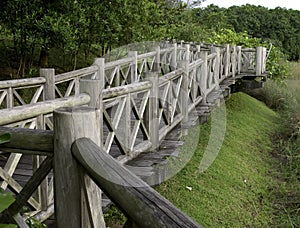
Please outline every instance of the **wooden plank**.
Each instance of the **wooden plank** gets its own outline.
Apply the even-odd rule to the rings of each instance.
[[[72,146],[72,152],[78,161],[79,161],[105,193],[121,208],[138,227],[173,227],[183,228],[202,227],[195,222],[152,188],[131,172],[107,154],[93,142],[85,137],[80,139],[76,140]]]

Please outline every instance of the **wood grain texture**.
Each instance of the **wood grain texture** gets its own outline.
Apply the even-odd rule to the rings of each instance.
[[[46,101],[33,104],[29,104],[12,108],[0,110],[0,125],[3,125],[19,121],[28,119],[43,114],[47,114],[52,112],[56,109],[63,107],[72,107],[78,105],[82,105],[86,104],[90,102],[90,98],[89,95],[85,94],[79,94],[81,95],[70,97],[65,98],[61,98],[54,100]]]
[[[106,153],[88,138],[82,138],[76,140],[72,146],[72,152],[76,158],[83,166],[87,170],[89,174],[97,184],[129,217],[138,227],[150,227],[154,228],[171,227],[173,228],[202,227],[190,218],[152,188]]]
[[[100,122],[98,121],[100,113],[97,109],[86,107],[75,107],[71,108],[63,108],[59,109],[54,112],[54,161],[55,189],[55,212],[56,224],[58,228],[63,227],[70,227],[74,228],[79,227],[105,227],[101,206],[101,200],[98,187],[93,184],[90,179],[87,181],[82,169],[77,164],[71,153],[71,144],[78,138],[85,137],[89,137],[98,145],[100,145],[100,133],[99,128]],[[87,194],[83,191],[88,184],[90,190]],[[85,197],[93,195],[93,199]],[[89,218],[91,214],[93,218]],[[95,191],[95,194],[90,193]]]

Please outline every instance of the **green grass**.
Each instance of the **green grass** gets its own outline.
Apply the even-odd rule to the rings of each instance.
[[[275,160],[271,155],[272,145],[270,138],[273,133],[277,130],[279,117],[262,103],[242,93],[233,94],[231,99],[226,102],[227,114],[227,126],[225,139],[219,154],[213,164],[203,174],[199,173],[199,165],[209,139],[210,131],[210,124],[204,124],[201,128],[201,132],[198,147],[193,157],[186,167],[179,172],[176,176],[160,185],[157,190],[179,208],[205,227],[264,227],[273,225],[273,219],[274,209],[270,192],[277,184],[276,179],[270,174]],[[186,140],[195,139],[192,130]],[[188,142],[182,149],[189,150]],[[185,187],[192,187],[191,191]]]
[[[275,112],[268,108],[261,102],[243,93],[232,94],[230,99],[226,102],[227,116],[227,122],[225,138],[220,151],[216,159],[208,169],[203,173],[199,173],[199,166],[209,140],[211,127],[211,123],[204,124],[200,127],[196,127],[190,130],[188,136],[185,137],[185,144],[181,149],[183,154],[190,154],[190,150],[194,150],[196,145],[196,150],[192,158],[184,168],[175,176],[156,188],[160,193],[168,199],[176,206],[204,227],[263,227],[276,226],[276,211],[274,205],[276,201],[275,193],[277,184],[276,172],[274,174],[274,164],[279,164],[272,155],[272,147],[271,136],[278,130],[279,124],[279,117]],[[113,207],[114,216],[107,215],[106,220],[110,227],[120,227],[120,223],[123,219]],[[174,162],[174,166],[179,165],[187,158],[183,156],[181,161]],[[191,186],[192,190],[187,189]]]

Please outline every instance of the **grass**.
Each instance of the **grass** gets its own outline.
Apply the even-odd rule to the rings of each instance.
[[[274,139],[274,149],[273,153],[279,162],[276,175],[277,175],[278,184],[272,193],[274,200],[275,217],[273,218],[278,227],[300,227],[300,144],[300,79],[299,75],[300,71],[300,63],[289,63],[290,67],[289,67],[291,74],[286,83],[281,83],[270,81],[267,82],[265,88],[257,91],[254,95],[261,99],[271,107],[277,110],[281,117],[280,129]]]
[[[230,100],[226,103],[227,113],[227,128],[225,138],[219,154],[213,164],[203,173],[199,173],[199,166],[208,141],[210,136],[210,124],[201,125],[201,131],[199,143],[194,155],[190,162],[176,176],[160,185],[157,190],[179,208],[205,227],[253,227],[270,226],[273,222],[273,215],[274,211],[270,194],[270,190],[276,186],[276,181],[270,174],[274,160],[271,154],[271,143],[270,136],[276,131],[278,118],[277,114],[269,109],[262,103],[242,93],[233,94]],[[188,150],[188,143],[181,149]],[[193,133],[190,133],[188,137],[194,139]],[[191,191],[185,187],[192,187]]]

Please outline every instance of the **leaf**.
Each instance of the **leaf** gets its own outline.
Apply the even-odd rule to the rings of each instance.
[[[11,138],[11,134],[10,133],[6,133],[1,135],[0,136],[0,144],[4,144],[5,143],[10,142]]]
[[[6,193],[2,193],[1,195],[0,193],[0,213],[6,209],[15,201],[14,197],[10,194]]]

